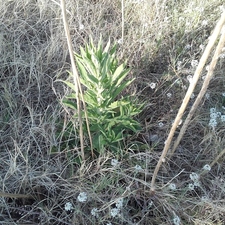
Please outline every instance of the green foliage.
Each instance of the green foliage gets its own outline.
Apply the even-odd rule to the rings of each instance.
[[[85,48],[80,48],[80,55],[75,52],[75,57],[80,75],[80,80],[84,88],[84,100],[86,105],[88,118],[90,125],[90,129],[92,137],[94,150],[101,154],[107,149],[117,154],[121,152],[121,146],[124,140],[129,134],[129,132],[136,132],[140,129],[140,125],[134,118],[134,116],[141,112],[142,105],[137,104],[133,97],[129,96],[124,97],[120,94],[127,86],[131,84],[134,79],[130,80],[125,80],[130,70],[126,68],[126,63],[118,64],[115,54],[116,50],[116,44],[111,49],[109,41],[104,49],[100,40],[96,48],[91,40],[90,44],[86,44]],[[64,100],[63,103],[74,111],[74,117],[77,118],[76,110],[77,111],[75,88],[74,84],[68,81],[64,81],[72,90],[72,94],[68,95]],[[86,124],[83,124],[85,133],[87,134],[87,129]],[[82,113],[83,117],[84,119],[84,113]]]

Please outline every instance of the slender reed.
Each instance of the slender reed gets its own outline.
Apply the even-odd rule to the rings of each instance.
[[[73,78],[76,91],[77,101],[77,108],[78,114],[79,126],[80,130],[79,131],[81,147],[81,155],[83,162],[85,158],[84,151],[84,140],[83,133],[82,120],[81,109],[81,105],[80,96],[82,101],[84,109],[87,126],[89,136],[91,147],[92,157],[94,157],[93,149],[92,144],[92,140],[89,127],[88,118],[85,103],[82,91],[82,89],[78,73],[75,63],[73,50],[71,38],[70,34],[69,29],[68,23],[66,15],[66,10],[65,1],[63,0],[61,0],[62,15],[63,19],[64,27],[67,40],[68,47],[71,61]]]

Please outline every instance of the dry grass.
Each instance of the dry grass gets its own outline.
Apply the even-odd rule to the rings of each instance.
[[[173,220],[177,215],[180,219],[180,224],[206,225],[210,224],[225,225],[225,192],[224,157],[220,158],[210,171],[200,177],[201,185],[192,191],[187,186],[192,182],[189,175],[193,172],[201,174],[203,165],[210,164],[225,148],[225,134],[224,123],[220,122],[215,129],[209,128],[210,108],[215,107],[224,115],[225,98],[221,94],[225,92],[224,71],[224,58],[220,58],[207,92],[207,96],[200,104],[180,144],[173,157],[162,166],[156,181],[157,194],[150,196],[150,183],[154,169],[159,158],[169,131],[189,84],[187,76],[193,74],[195,69],[191,65],[191,61],[200,59],[202,52],[200,45],[206,45],[210,34],[220,16],[223,0],[185,1],[161,1],[124,1],[124,27],[122,31],[121,1],[111,0],[94,1],[88,0],[83,1],[67,0],[67,10],[74,50],[78,51],[80,45],[84,45],[91,34],[96,43],[102,35],[104,41],[119,41],[124,31],[123,43],[119,45],[118,56],[121,61],[127,59],[132,71],[130,75],[137,79],[127,91],[131,94],[135,93],[141,101],[146,101],[145,108],[139,119],[143,126],[143,132],[127,141],[126,155],[120,159],[117,167],[111,165],[112,154],[108,153],[93,161],[87,161],[80,166],[70,161],[69,154],[76,155],[78,146],[70,147],[71,141],[57,134],[59,125],[71,120],[69,111],[61,106],[61,99],[70,91],[62,84],[55,81],[59,78],[66,79],[68,75],[66,70],[70,70],[70,62],[60,8],[56,1],[30,0],[19,0],[5,1],[1,0],[0,5],[0,50],[1,54],[0,63],[0,166],[0,224],[138,224],[144,224],[175,224]],[[125,199],[120,214],[114,218],[109,214],[120,198]],[[78,201],[77,197],[82,192],[87,193],[87,200],[83,203]],[[74,208],[70,211],[65,211],[64,207],[67,202],[71,202]],[[92,208],[98,208],[98,217],[91,216]],[[196,96],[203,82],[201,79],[195,91]],[[135,165],[140,165],[144,169],[136,172]],[[150,89],[150,83],[156,83],[156,89]],[[176,190],[171,190],[171,183],[176,185]],[[57,154],[50,154],[52,149],[57,150]],[[189,110],[195,99],[191,99]]]

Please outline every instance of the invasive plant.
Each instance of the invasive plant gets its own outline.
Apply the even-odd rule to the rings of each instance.
[[[121,92],[129,85],[133,82],[134,79],[125,80],[130,70],[126,68],[125,62],[119,65],[115,54],[116,50],[116,44],[110,49],[110,40],[104,49],[101,39],[96,47],[91,39],[90,44],[86,44],[85,48],[81,47],[80,50],[80,54],[75,53],[75,57],[80,75],[80,81],[84,88],[83,93],[84,100],[86,107],[86,111],[88,116],[89,126],[93,142],[93,148],[99,155],[107,149],[117,154],[120,153],[122,143],[129,134],[129,131],[136,132],[140,129],[140,125],[134,118],[134,116],[141,112],[142,105],[137,103],[133,96],[121,96]],[[63,101],[64,104],[74,110],[74,118],[77,118],[77,105],[76,103],[77,99],[75,85],[69,81],[63,81],[71,88],[72,93],[66,97]],[[85,122],[83,125],[84,132],[87,136],[87,126]],[[86,115],[82,111],[82,118]]]

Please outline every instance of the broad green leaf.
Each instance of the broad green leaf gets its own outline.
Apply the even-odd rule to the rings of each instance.
[[[117,79],[121,74],[124,69],[124,65],[122,63],[116,70],[113,74],[112,77],[112,82],[116,81]]]
[[[110,42],[110,38],[109,41],[108,41],[106,46],[103,51],[104,53],[108,53],[109,52]]]

